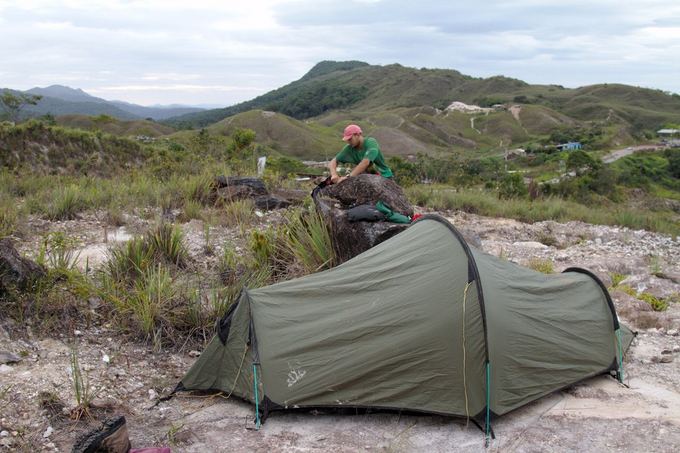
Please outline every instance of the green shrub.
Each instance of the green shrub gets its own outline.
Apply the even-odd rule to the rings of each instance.
[[[176,226],[166,223],[161,223],[153,230],[148,232],[145,239],[148,243],[151,250],[155,255],[158,260],[163,260],[178,267],[186,267],[188,259],[188,251],[184,243],[184,237],[182,231]]]
[[[47,217],[51,220],[68,220],[75,219],[78,213],[84,210],[86,206],[86,201],[80,189],[75,185],[69,185],[69,186],[57,189],[54,194],[52,201],[48,207]]]
[[[519,197],[526,197],[528,194],[528,190],[521,174],[519,173],[513,173],[511,174],[506,174],[500,181],[498,189],[498,196],[502,199],[507,199]]]
[[[255,207],[253,201],[249,199],[245,199],[241,200],[238,200],[225,204],[223,208],[224,218],[226,226],[238,226],[242,233],[249,227],[254,218],[254,213]]]
[[[636,297],[641,300],[647,302],[651,306],[654,311],[664,311],[668,308],[669,304],[665,300],[657,298],[651,294],[643,292]]]
[[[625,280],[628,276],[623,274],[617,273],[612,273],[610,275],[612,282],[612,288],[617,288],[621,282]]]
[[[306,274],[333,267],[336,259],[329,229],[322,216],[315,211],[309,212],[295,211],[287,217],[286,228],[284,235],[283,243],[288,253],[301,263]]]
[[[532,269],[539,272],[546,274],[550,274],[554,273],[554,266],[551,260],[545,259],[533,258],[528,262],[527,266]]]
[[[10,197],[0,193],[0,239],[1,239],[14,233],[16,229],[18,220],[18,212],[13,201]]]
[[[154,251],[144,239],[140,237],[136,237],[126,242],[109,249],[107,259],[104,264],[103,271],[104,275],[112,282],[117,283],[124,283],[129,286],[147,270],[154,262]]]

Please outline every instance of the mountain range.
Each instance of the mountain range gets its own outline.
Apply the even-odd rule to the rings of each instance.
[[[601,84],[569,89],[559,85],[535,85],[503,76],[476,78],[448,69],[411,68],[396,64],[381,66],[358,61],[322,61],[300,79],[246,102],[223,108],[202,110],[182,107],[145,107],[97,98],[77,89],[55,86],[28,91],[45,96],[37,106],[25,108],[35,114],[39,111],[56,115],[75,113],[87,115],[105,114],[119,119],[156,118],[164,125],[182,129],[206,128],[212,134],[230,135],[238,128],[249,128],[257,133],[257,142],[283,154],[309,159],[326,158],[333,155],[341,143],[338,138],[344,126],[351,121],[360,124],[366,133],[378,139],[385,154],[406,156],[424,153],[432,155],[458,153],[464,156],[498,155],[509,149],[571,140],[582,141],[590,150],[603,150],[649,141],[661,127],[680,124],[680,95],[651,89],[618,84]],[[111,124],[106,125],[113,133],[146,130],[145,135],[166,135],[170,129],[152,128],[150,124]],[[72,116],[64,117],[63,124],[78,127],[103,128],[99,121],[96,125]],[[177,139],[186,135],[178,132]]]
[[[205,109],[178,105],[146,107],[121,101],[111,101],[90,95],[82,90],[60,85],[52,85],[44,88],[37,87],[24,91],[24,93],[43,96],[41,100],[35,105],[28,105],[22,110],[26,116],[38,116],[50,114],[55,116],[73,114],[92,115],[106,115],[123,120],[129,120],[149,118],[156,120],[162,120],[180,115],[199,112]]]

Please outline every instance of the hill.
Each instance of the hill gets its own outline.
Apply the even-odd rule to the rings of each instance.
[[[76,115],[64,115],[56,118],[56,123],[60,126],[72,128],[82,129],[90,131],[100,131],[118,136],[140,136],[157,137],[173,133],[174,129],[166,125],[147,120],[121,120],[105,115],[94,116]]]
[[[15,126],[0,123],[0,167],[15,170],[25,169],[38,174],[72,174],[111,175],[117,170],[133,168],[145,161],[149,154],[147,149],[137,141],[104,133],[95,133],[57,126],[51,126],[42,122],[31,120]]]
[[[499,76],[487,78],[474,78],[453,70],[442,69],[410,68],[396,64],[384,66],[369,65],[361,62],[326,62],[319,63],[300,79],[249,101],[223,109],[214,109],[168,119],[167,124],[185,128],[206,126],[233,115],[254,109],[279,112],[300,120],[313,120],[328,124],[328,118],[334,118],[335,122],[348,120],[372,122],[372,118],[398,118],[397,124],[390,127],[432,149],[454,145],[465,147],[483,147],[490,143],[516,144],[536,139],[557,129],[580,126],[587,127],[593,122],[616,129],[609,132],[611,137],[642,137],[651,133],[665,123],[680,123],[680,95],[670,95],[661,91],[616,84],[606,84],[570,89],[555,85],[531,85],[520,80]],[[488,137],[482,139],[472,127],[462,127],[471,119],[454,115],[449,124],[445,124],[433,114],[412,122],[408,109],[427,109],[413,113],[427,116],[429,112],[439,112],[455,101],[486,107],[502,103],[508,108],[517,104],[524,111],[525,122],[516,115],[491,114],[483,119]],[[396,136],[393,129],[385,135]],[[540,120],[537,126],[531,118]]]
[[[177,105],[148,107],[119,101],[110,101],[90,95],[82,90],[60,85],[54,85],[43,88],[38,87],[25,91],[25,93],[43,96],[36,106],[27,106],[24,110],[24,116],[39,116],[49,114],[54,116],[74,114],[87,115],[107,115],[120,119],[126,120],[150,118],[156,120],[160,120],[180,115],[202,111],[205,109]]]

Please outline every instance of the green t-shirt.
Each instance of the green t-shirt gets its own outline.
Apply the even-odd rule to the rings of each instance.
[[[356,165],[360,163],[364,159],[368,159],[382,177],[391,178],[393,174],[390,168],[386,165],[384,157],[380,150],[377,140],[371,137],[365,137],[361,148],[352,148],[349,144],[345,145],[341,151],[337,154],[335,158],[338,162],[349,163]],[[371,169],[370,164],[367,171]]]

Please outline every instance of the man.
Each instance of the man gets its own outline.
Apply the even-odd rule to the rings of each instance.
[[[377,173],[386,178],[392,178],[393,174],[390,168],[386,165],[384,157],[381,152],[377,140],[371,137],[364,137],[361,129],[358,125],[350,124],[344,130],[343,140],[348,143],[343,148],[331,161],[329,165],[331,176],[331,182],[334,184],[339,183],[352,176],[356,176],[364,172],[373,173]],[[350,175],[341,177],[337,172],[337,168],[338,162],[354,164],[355,166]]]

